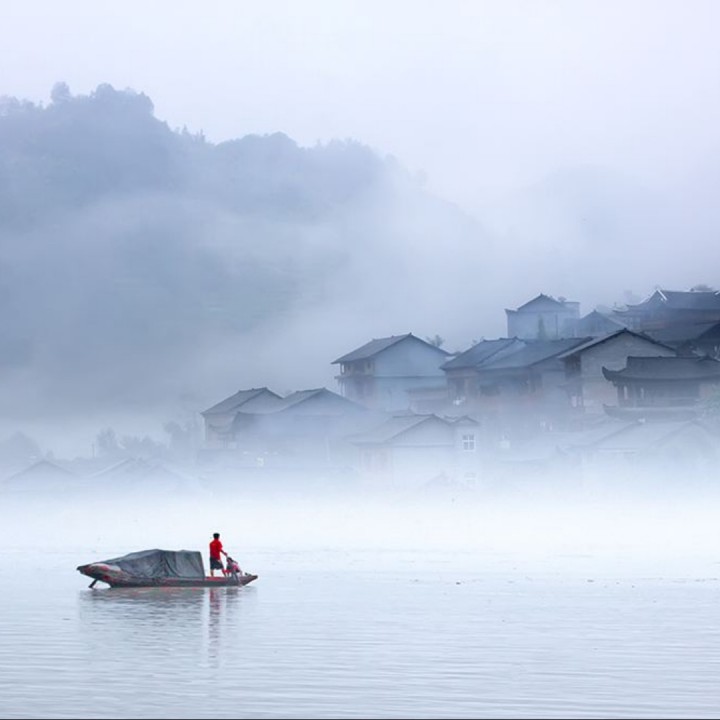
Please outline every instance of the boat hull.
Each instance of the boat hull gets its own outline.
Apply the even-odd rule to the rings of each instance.
[[[244,586],[257,579],[258,575],[248,574],[239,574],[227,576],[196,578],[167,577],[151,578],[144,578],[134,577],[121,571],[117,568],[103,563],[92,563],[76,568],[79,572],[93,579],[91,587],[98,581],[104,582],[113,588],[171,587],[187,588],[192,587],[233,587]]]

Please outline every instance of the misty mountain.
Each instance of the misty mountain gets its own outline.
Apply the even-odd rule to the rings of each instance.
[[[473,279],[466,257],[488,246],[480,229],[453,205],[429,195],[396,161],[350,139],[304,148],[280,132],[214,143],[155,118],[152,100],[142,93],[101,85],[89,95],[73,96],[66,85],[58,83],[47,106],[7,97],[0,100],[0,308],[4,338],[0,346],[0,379],[5,397],[3,418],[68,416],[115,407],[138,412],[173,405],[181,396],[197,407],[244,384],[304,387],[328,383],[331,359],[373,335],[409,331],[448,334],[439,324],[459,306]],[[455,278],[451,287],[440,290],[441,277]]]
[[[376,187],[388,170],[390,164],[359,143],[346,141],[305,149],[280,132],[264,136],[250,136],[214,145],[205,141],[203,136],[174,131],[154,116],[152,101],[145,95],[101,85],[91,95],[73,97],[61,83],[52,90],[53,103],[45,107],[5,97],[0,105],[0,144],[4,192],[0,214],[3,224],[30,225],[55,214],[76,210],[109,198],[150,193],[183,196],[196,202],[202,198],[228,211],[304,220],[316,218]]]

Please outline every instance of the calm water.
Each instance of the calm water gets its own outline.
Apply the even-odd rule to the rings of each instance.
[[[268,516],[233,531],[246,539],[240,565],[261,576],[253,585],[237,589],[89,590],[89,580],[75,571],[77,564],[158,545],[149,537],[166,537],[160,548],[202,547],[186,540],[188,509],[184,508],[161,529],[133,510],[109,512],[23,511],[20,505],[5,517],[0,542],[0,718],[397,718],[612,717],[720,717],[720,566],[713,550],[699,557],[678,555],[665,563],[666,548],[658,546],[652,563],[635,556],[625,547],[605,549],[604,556],[579,547],[578,538],[546,547],[539,542],[558,523],[551,519],[521,546],[489,547],[482,532],[490,524],[458,516],[434,534],[446,540],[422,551],[415,549],[434,530],[422,517],[399,527],[396,515],[382,542],[369,543],[381,530],[379,520],[360,547],[349,543],[369,521],[347,512],[335,534],[343,543],[317,543],[332,528],[319,517],[302,517],[302,532],[291,533],[291,517]],[[707,544],[716,524],[711,517],[690,541]],[[249,536],[265,540],[284,532],[279,544],[248,544]],[[673,547],[690,532],[688,523],[678,526]],[[206,536],[220,525],[202,516]],[[509,522],[504,516],[487,533],[494,535]],[[673,530],[662,517],[663,533]]]

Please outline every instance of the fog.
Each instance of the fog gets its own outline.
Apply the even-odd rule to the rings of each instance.
[[[373,338],[411,332],[420,337],[441,336],[450,353],[506,332],[504,308],[515,308],[541,292],[579,301],[583,312],[647,296],[657,287],[686,290],[703,282],[715,288],[720,256],[715,191],[718,176],[717,7],[713,2],[570,3],[381,3],[216,3],[199,13],[196,3],[126,4],[116,9],[76,0],[58,7],[31,1],[7,9],[2,31],[5,74],[0,82],[4,197],[1,216],[0,279],[4,329],[0,431],[5,478],[44,456],[60,459],[95,458],[97,435],[105,429],[167,445],[169,421],[189,427],[186,452],[202,446],[201,411],[241,388],[267,386],[282,394],[322,385],[336,391],[334,359]]]
[[[486,717],[709,716],[718,712],[715,628],[720,506],[720,210],[719,4],[713,0],[362,2],[325,0],[99,2],[28,0],[4,6],[0,34],[0,515],[0,618],[0,715],[11,717]],[[92,589],[75,567],[146,549],[198,550],[205,560],[213,532],[255,582],[243,587]]]
[[[481,195],[530,183],[553,169],[583,162],[622,169],[623,174],[666,187],[689,175],[716,145],[712,128],[720,107],[713,88],[719,61],[713,42],[718,10],[712,1],[608,3],[538,2],[478,3],[457,1],[440,9],[433,3],[335,3],[319,0],[299,5],[275,0],[258,8],[249,3],[219,2],[199,13],[192,2],[159,2],[144,10],[141,29],[135,20],[140,4],[108,9],[76,0],[59,9],[33,1],[9,8],[3,34],[5,60],[17,70],[4,78],[4,93],[41,100],[55,81],[64,79],[79,92],[88,92],[101,82],[144,90],[155,100],[160,116],[219,141],[248,134],[283,130],[303,144],[350,136],[401,158],[415,169],[425,171],[432,186],[447,197],[478,201]],[[39,55],[27,40],[31,28],[34,43],[45,51]]]
[[[538,717],[650,717],[656,715],[714,717],[716,707],[714,622],[718,581],[717,496],[680,493],[660,499],[649,493],[575,497],[537,488],[516,493],[434,494],[340,491],[336,482],[329,487],[240,489],[235,476],[199,492],[119,490],[77,494],[47,489],[43,497],[2,498],[0,525],[3,589],[2,706],[8,716],[135,717],[323,717]],[[212,532],[220,532],[226,550],[257,580],[242,588],[108,588],[75,571],[76,566],[147,548],[200,550],[207,568],[206,548]]]
[[[212,532],[220,532],[226,548],[244,570],[262,575],[288,569],[367,570],[375,566],[416,571],[457,570],[459,579],[467,571],[511,574],[524,570],[592,578],[661,576],[702,579],[718,561],[716,522],[720,496],[713,484],[691,484],[656,473],[653,480],[640,474],[586,479],[581,487],[555,482],[539,483],[517,472],[512,483],[490,483],[476,489],[440,487],[408,490],[353,485],[341,477],[311,478],[295,473],[260,486],[228,475],[186,483],[184,487],[167,483],[94,486],[72,482],[60,487],[49,478],[40,492],[17,488],[3,491],[1,545],[8,552],[22,551],[35,557],[70,553],[79,565],[148,548],[201,550],[204,557]]]

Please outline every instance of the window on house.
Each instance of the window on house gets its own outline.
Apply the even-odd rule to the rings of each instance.
[[[476,447],[475,434],[462,434],[462,447],[463,451],[475,451]]]

